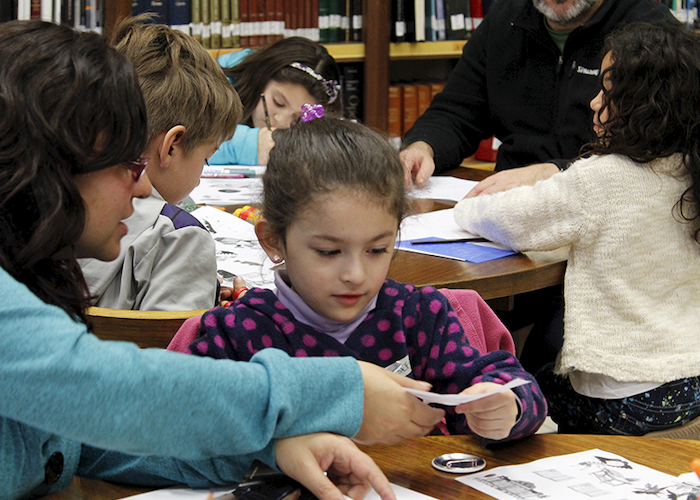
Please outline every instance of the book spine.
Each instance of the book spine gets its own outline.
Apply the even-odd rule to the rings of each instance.
[[[418,88],[417,84],[405,84],[401,86],[403,94],[403,112],[402,133],[405,134],[412,127],[418,116]]]
[[[425,7],[426,0],[414,0],[414,25],[415,41],[417,42],[426,40],[426,30]]]
[[[276,41],[276,7],[275,9],[276,0],[266,0],[265,3],[266,12],[265,15],[265,36],[266,44],[270,44]]]
[[[394,0],[392,3],[392,41],[397,42],[406,42],[406,23],[405,0]]]
[[[446,26],[445,11],[444,0],[435,0],[436,7],[437,29],[437,40],[446,40]]]
[[[183,32],[187,34],[191,34],[190,26],[191,22],[191,0],[169,0],[168,5],[168,10],[169,22],[172,28]]]
[[[362,99],[362,85],[361,66],[358,64],[349,63],[343,65],[342,70],[343,79],[342,88],[342,92],[344,112],[344,117],[349,120],[362,121],[363,116]]]
[[[201,0],[201,8],[202,30],[202,45],[207,48],[211,48],[211,13],[210,0]]]
[[[341,41],[341,20],[343,12],[343,7],[342,0],[330,0],[330,8],[329,31],[330,42],[332,43]]]
[[[317,42],[319,41],[319,27],[318,23],[319,17],[319,0],[311,0],[311,8],[309,16],[310,28],[310,33],[309,37],[313,40]],[[344,0],[340,0],[341,2]]]
[[[201,8],[201,4],[202,0],[191,0],[191,22],[190,24],[191,34],[198,42],[202,43],[202,29]]]
[[[250,28],[249,5],[249,0],[239,0],[239,8],[240,30],[240,46],[245,48],[250,46]]]
[[[427,110],[430,105],[432,98],[431,84],[418,84],[417,89],[418,108],[418,112],[417,116],[419,117]]]
[[[74,0],[61,0],[61,14],[60,21],[61,23],[69,26],[74,27],[75,23],[75,9]]]
[[[280,40],[284,38],[285,28],[285,0],[275,0],[275,21],[276,25],[275,32],[275,39],[276,41]]]
[[[354,42],[361,42],[363,38],[362,39],[363,21],[363,9],[362,0],[350,0],[352,3],[352,15],[351,40]]]
[[[475,30],[480,24],[483,19],[483,9],[481,0],[470,0],[470,8],[471,14],[472,30]]]
[[[39,11],[40,9],[39,17],[42,21],[51,22],[53,21],[53,0],[40,0],[39,5]]]
[[[294,0],[285,0],[284,19],[284,37],[286,38],[294,36],[296,28],[295,4]]]
[[[319,0],[319,19],[318,23],[319,27],[319,39],[320,43],[326,43],[330,42],[330,34],[329,30],[330,26],[330,0]]]
[[[426,27],[425,40],[428,41],[436,41],[437,37],[437,22],[435,0],[425,0],[425,29]]]
[[[31,18],[31,0],[17,0],[16,9],[16,18],[19,20],[27,20]]]
[[[351,40],[351,12],[352,8],[351,4],[351,0],[344,0],[344,2],[341,0],[341,4],[344,4],[344,9],[343,14],[341,18],[341,41],[347,42]]]
[[[221,48],[222,38],[221,0],[209,0],[210,6],[210,12],[211,48]]]
[[[402,93],[400,85],[390,85],[389,88],[388,111],[388,135],[391,137],[401,137],[402,133]]]
[[[232,48],[232,35],[231,12],[231,0],[221,0],[221,21],[222,25],[221,42],[221,48]]]
[[[241,47],[241,28],[240,13],[239,0],[231,0],[231,27],[232,47],[236,48]]]

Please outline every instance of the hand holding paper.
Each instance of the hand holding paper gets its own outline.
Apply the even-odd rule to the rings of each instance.
[[[530,382],[522,379],[516,379],[502,386],[491,382],[480,382],[466,389],[462,393],[455,395],[425,393],[417,396],[428,402],[428,400],[442,404],[454,405],[456,413],[464,414],[470,430],[481,437],[494,440],[501,440],[508,437],[516,423],[519,407],[516,394],[510,389]]]
[[[435,403],[445,406],[455,406],[472,401],[483,398],[502,391],[530,383],[530,381],[519,379],[515,379],[505,385],[500,385],[498,389],[486,393],[476,394],[440,394],[412,389],[405,388],[405,390],[417,397],[427,404]]]

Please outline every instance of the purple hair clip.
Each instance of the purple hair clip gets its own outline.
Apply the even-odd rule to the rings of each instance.
[[[325,113],[323,105],[319,104],[314,104],[304,103],[302,106],[302,111],[300,115],[300,121],[306,122],[318,118],[322,118]]]

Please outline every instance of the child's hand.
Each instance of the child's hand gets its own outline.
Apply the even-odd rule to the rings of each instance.
[[[506,438],[515,424],[519,409],[515,393],[509,389],[474,401],[458,405],[454,411],[465,415],[470,429],[476,434],[487,439],[498,440]],[[460,394],[479,394],[497,389],[500,385],[490,382],[481,382],[466,389]]]
[[[236,276],[233,282],[234,287],[221,286],[220,297],[220,305],[226,307],[231,304],[231,302],[241,297],[249,290],[243,278]]]
[[[268,160],[270,151],[274,145],[274,142],[271,136],[273,129],[269,130],[265,128],[261,128],[258,133],[258,164],[262,166],[267,165]]]
[[[277,464],[282,471],[305,486],[320,500],[342,500],[341,492],[356,500],[362,499],[369,491],[370,487],[374,488],[383,500],[395,500],[395,496],[387,479],[371,458],[362,452],[348,438],[326,433],[318,433],[277,440],[275,451]]]

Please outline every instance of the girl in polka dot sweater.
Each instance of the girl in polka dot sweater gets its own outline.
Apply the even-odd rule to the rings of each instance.
[[[490,440],[517,439],[534,433],[543,422],[548,408],[536,382],[510,353],[501,350],[482,354],[469,345],[463,328],[446,298],[432,287],[420,289],[386,279],[399,226],[407,207],[401,163],[395,150],[381,137],[362,125],[334,119],[317,119],[274,132],[274,143],[264,180],[263,216],[256,224],[257,237],[273,262],[285,262],[285,269],[275,272],[276,290],[252,289],[229,308],[218,307],[203,314],[198,337],[187,350],[192,354],[245,361],[264,348],[279,348],[294,356],[350,356],[432,384],[434,392],[475,394],[489,391],[518,377],[532,383],[448,409],[443,430],[452,434],[474,433]],[[485,314],[494,315],[482,300],[480,309]]]

